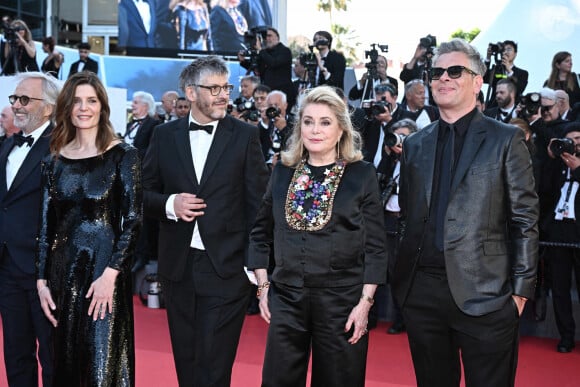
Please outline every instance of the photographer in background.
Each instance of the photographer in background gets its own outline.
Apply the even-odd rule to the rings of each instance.
[[[431,67],[431,59],[433,55],[433,51],[436,47],[436,37],[429,34],[425,37],[421,38],[419,43],[411,60],[405,64],[398,78],[406,84],[417,79],[422,80],[424,84],[429,85],[429,81],[428,74]],[[429,86],[425,89],[426,101],[428,101],[428,105],[435,105]]]
[[[278,31],[274,28],[268,27],[265,33],[264,43],[260,38],[255,39],[255,49],[257,53],[255,74],[259,76],[262,83],[268,86],[273,90],[279,90],[286,93],[289,110],[295,104],[296,96],[292,80],[292,54],[289,48],[281,43]],[[252,65],[252,61],[246,58],[244,51],[240,51],[237,56],[241,66],[249,70]],[[261,47],[263,43],[266,47]]]
[[[4,26],[4,36],[6,41],[4,45],[4,49],[2,53],[3,59],[3,66],[2,75],[13,75],[20,72],[25,72],[40,71],[36,59],[36,48],[30,30],[24,21],[18,19],[11,22],[9,26]]]
[[[514,62],[517,55],[517,44],[511,40],[506,40],[503,42],[499,42],[495,44],[491,43],[488,45],[485,63],[487,70],[483,77],[484,83],[491,85],[487,92],[486,105],[487,108],[492,107],[497,105],[495,89],[499,79],[512,78],[516,86],[516,99],[518,100],[523,93],[528,83],[528,71],[519,68],[515,66]],[[494,55],[494,63],[492,67],[491,63],[491,59]]]
[[[326,31],[319,31],[314,34],[313,40],[313,44],[320,53],[316,56],[318,64],[318,75],[316,85],[322,85],[324,84],[344,89],[344,77],[346,65],[346,60],[343,54],[331,49],[332,43],[332,35]]]
[[[351,88],[348,94],[349,99],[354,101],[360,99],[364,100],[373,98],[373,90],[376,86],[387,82],[394,86],[394,89],[398,90],[398,81],[394,78],[387,75],[388,62],[386,57],[378,54],[377,50],[373,47],[373,49],[365,52],[365,56],[370,56],[371,60],[365,66],[367,67],[368,71],[364,73],[360,80]]]
[[[255,110],[255,106],[253,98],[253,93],[255,89],[260,83],[259,77],[252,75],[247,75],[242,77],[240,83],[240,95],[233,101],[232,111],[231,109],[230,115],[239,119],[241,119],[247,122],[248,115],[250,111]]]
[[[550,159],[545,168],[540,186],[540,196],[550,209],[544,213],[540,221],[540,226],[548,242],[555,244],[546,248],[546,257],[551,269],[551,284],[553,304],[557,327],[561,338],[556,348],[559,353],[570,353],[575,346],[575,322],[573,317],[571,293],[572,281],[572,271],[574,271],[578,290],[580,287],[580,250],[572,245],[580,245],[580,212],[580,196],[577,191],[580,186],[580,123],[574,122],[567,125],[562,137],[551,141],[547,149]]]
[[[384,212],[384,220],[386,236],[386,247],[388,263],[387,280],[387,284],[391,283],[396,259],[398,255],[400,210],[399,203],[399,193],[400,159],[402,152],[402,144],[406,137],[418,130],[416,123],[411,118],[404,118],[393,124],[391,128],[393,132],[386,135],[384,148],[386,155],[380,162],[377,168],[377,175],[381,192],[381,199]],[[402,314],[399,306],[394,297],[392,292],[390,292],[390,297],[392,301],[394,314],[393,322],[387,331],[388,334],[398,334],[406,330]],[[386,290],[383,286],[379,286],[375,298],[379,299]],[[369,320],[376,318],[376,314],[374,305],[369,314]]]
[[[268,129],[260,131],[260,140],[262,145],[262,149],[267,165],[272,169],[279,159],[280,152],[286,149],[287,140],[291,134],[293,121],[292,116],[287,113],[288,104],[285,93],[278,90],[273,90],[268,95],[266,99],[266,107],[262,115],[264,121],[268,122]]]
[[[397,89],[388,83],[378,84],[374,89],[375,100],[364,100],[362,106],[367,115],[367,121],[362,133],[363,145],[362,151],[364,160],[373,163],[377,168],[382,158],[386,155],[384,147],[385,135],[391,132],[391,126],[396,122],[404,118],[411,118],[410,113],[401,109],[396,101],[398,94]]]

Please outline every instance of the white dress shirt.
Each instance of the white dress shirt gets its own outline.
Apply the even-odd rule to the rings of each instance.
[[[141,17],[146,33],[149,34],[151,29],[151,12],[149,3],[148,3],[143,0],[134,0],[135,5]]]
[[[21,146],[14,146],[14,147],[9,154],[6,165],[6,185],[7,189],[9,189],[22,164],[26,158],[29,152],[35,144],[49,124],[49,120],[42,125],[31,133],[29,135],[33,137],[34,141],[31,146],[24,144]]]
[[[218,121],[214,121],[207,124],[213,126],[212,135],[203,130],[189,131],[190,146],[192,154],[193,166],[199,184],[202,178],[202,175],[210,148],[212,144],[214,136],[217,130]],[[190,247],[202,250],[206,250],[200,235],[198,223],[196,222],[194,227],[194,231],[191,240]],[[177,194],[172,194],[168,199],[166,203],[166,214],[168,218],[177,221],[179,220],[175,214],[174,204],[175,198]],[[190,114],[189,118],[189,122],[199,123],[193,119]]]

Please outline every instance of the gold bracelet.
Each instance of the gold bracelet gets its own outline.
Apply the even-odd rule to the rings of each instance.
[[[260,298],[261,294],[262,294],[263,290],[268,289],[270,285],[270,283],[271,282],[267,281],[258,286],[256,297],[259,298]]]
[[[360,298],[361,299],[366,301],[371,305],[375,304],[374,303],[374,299],[373,298],[368,296],[363,293]]]

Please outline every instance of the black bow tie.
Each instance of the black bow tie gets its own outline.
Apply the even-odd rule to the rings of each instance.
[[[211,125],[200,125],[193,122],[190,122],[189,126],[189,130],[192,131],[203,130],[207,132],[209,134],[211,134],[213,130],[213,126]]]
[[[34,141],[34,139],[31,135],[27,136],[25,136],[21,133],[17,133],[13,135],[15,142],[16,145],[20,147],[24,144],[26,143],[29,147],[31,147]]]

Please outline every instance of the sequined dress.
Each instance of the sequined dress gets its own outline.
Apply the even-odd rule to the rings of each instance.
[[[54,333],[55,368],[53,386],[134,386],[134,336],[131,275],[130,271],[133,251],[140,227],[142,216],[142,196],[139,158],[137,149],[121,142],[108,150],[103,155],[82,159],[69,159],[62,156],[46,158],[43,163],[43,201],[38,253],[38,278],[46,279],[57,307],[54,313],[58,323]],[[91,300],[85,297],[92,282],[102,275],[107,266],[119,270],[113,297],[113,313],[107,313],[105,319],[94,321],[87,311]]]

